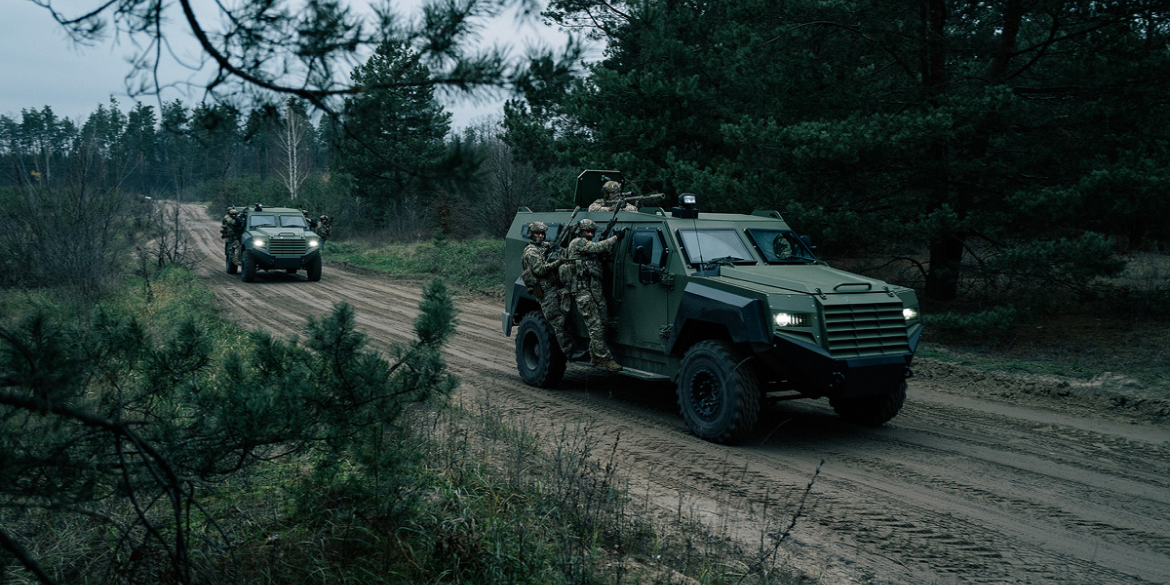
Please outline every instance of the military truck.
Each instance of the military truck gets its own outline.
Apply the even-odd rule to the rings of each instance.
[[[622,234],[603,278],[610,325],[607,341],[627,377],[674,382],[681,413],[692,433],[715,443],[739,442],[753,430],[765,399],[827,398],[837,414],[852,423],[879,426],[894,417],[904,405],[911,362],[923,331],[914,290],[832,268],[816,257],[809,237],[798,235],[777,211],[754,211],[751,215],[701,212],[698,196],[684,193],[670,210],[657,207],[618,212],[536,211],[520,208],[506,236],[506,287],[502,324],[506,337],[515,330],[515,354],[520,377],[528,384],[551,389],[560,383],[569,361],[521,275],[520,258],[529,238],[528,225],[535,220],[548,224],[547,241],[556,242],[560,233],[585,217]],[[576,203],[582,210],[600,196],[602,183],[611,180],[626,183],[620,171],[588,169],[577,178]],[[575,307],[567,322],[580,347],[587,347],[587,331]],[[599,228],[595,240],[609,235]]]
[[[239,272],[244,282],[254,282],[258,270],[283,270],[289,274],[295,274],[303,268],[309,281],[320,281],[322,267],[321,238],[311,230],[302,211],[298,209],[278,207],[264,207],[261,203],[241,208],[243,230],[239,237],[242,248],[240,264],[234,264],[230,251],[230,243],[225,246],[226,272],[231,275]]]

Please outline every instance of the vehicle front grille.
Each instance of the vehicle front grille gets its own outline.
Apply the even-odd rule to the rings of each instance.
[[[898,302],[891,303],[848,305],[825,305],[825,324],[830,355],[836,358],[861,357],[908,353],[910,351],[907,328],[902,312],[902,305]]]
[[[306,241],[302,238],[293,238],[289,239],[269,239],[269,252],[274,255],[303,255],[307,250],[307,246]]]

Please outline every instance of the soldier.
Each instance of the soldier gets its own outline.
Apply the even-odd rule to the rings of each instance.
[[[328,239],[331,233],[331,227],[332,217],[325,215],[321,215],[317,221],[315,231],[324,242]]]
[[[542,312],[553,329],[562,352],[567,356],[573,356],[573,339],[566,330],[566,319],[568,312],[563,310],[561,290],[564,288],[558,280],[558,270],[563,261],[559,258],[552,261],[547,261],[546,256],[551,244],[545,240],[547,232],[547,225],[538,221],[529,224],[530,242],[523,251],[521,260],[523,281],[528,285],[532,294],[540,301]]]
[[[569,244],[567,259],[573,265],[571,291],[579,312],[586,324],[590,341],[591,364],[602,366],[611,371],[620,371],[623,367],[615,361],[604,339],[607,316],[607,312],[602,283],[602,268],[599,256],[610,251],[615,246],[620,236],[615,235],[601,242],[592,242],[598,224],[589,219],[585,219],[578,223],[579,235]]]
[[[229,207],[228,213],[223,218],[221,224],[221,237],[226,241],[232,260],[232,264],[241,265],[241,248],[239,239],[239,235],[242,230],[242,219],[238,215],[238,210],[234,207]]]
[[[306,224],[311,230],[317,228],[317,221],[311,218],[308,211],[303,208],[301,210],[305,220]]]
[[[611,180],[604,183],[602,187],[602,193],[603,197],[594,201],[588,208],[589,212],[606,211],[612,211],[614,206],[621,194],[621,185],[616,181]],[[622,210],[627,211],[637,211],[637,207],[631,203],[626,203]]]

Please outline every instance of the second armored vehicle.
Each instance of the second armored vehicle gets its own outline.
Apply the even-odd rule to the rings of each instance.
[[[225,249],[226,267],[227,274],[235,274],[239,270],[243,282],[253,282],[259,270],[283,270],[290,274],[294,274],[303,269],[309,281],[320,281],[322,266],[321,249],[322,239],[311,230],[301,210],[291,208],[265,207],[260,204],[245,207],[242,214],[243,230],[239,237],[242,250],[239,266],[233,260],[229,248]]]

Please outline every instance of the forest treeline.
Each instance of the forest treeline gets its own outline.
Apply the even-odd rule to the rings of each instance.
[[[411,43],[389,40],[351,74],[358,91],[333,110],[301,98],[244,104],[136,104],[124,114],[116,102],[99,106],[85,121],[62,120],[47,106],[0,119],[1,186],[28,188],[86,182],[128,194],[211,201],[214,208],[254,202],[289,204],[336,216],[341,232],[416,241],[436,233],[458,238],[501,235],[517,206],[570,207],[574,176],[584,168],[619,168],[642,192],[696,193],[706,211],[779,210],[799,231],[811,235],[824,255],[860,257],[935,301],[984,306],[1057,295],[1078,298],[1100,297],[1099,279],[1120,273],[1130,252],[1164,252],[1170,237],[1170,107],[1170,8],[1150,0],[968,2],[928,0],[907,4],[879,2],[664,1],[624,3],[556,0],[546,6],[549,21],[604,43],[604,56],[573,77],[551,58],[534,58],[517,97],[506,104],[500,121],[456,132],[433,94],[438,83]]]

